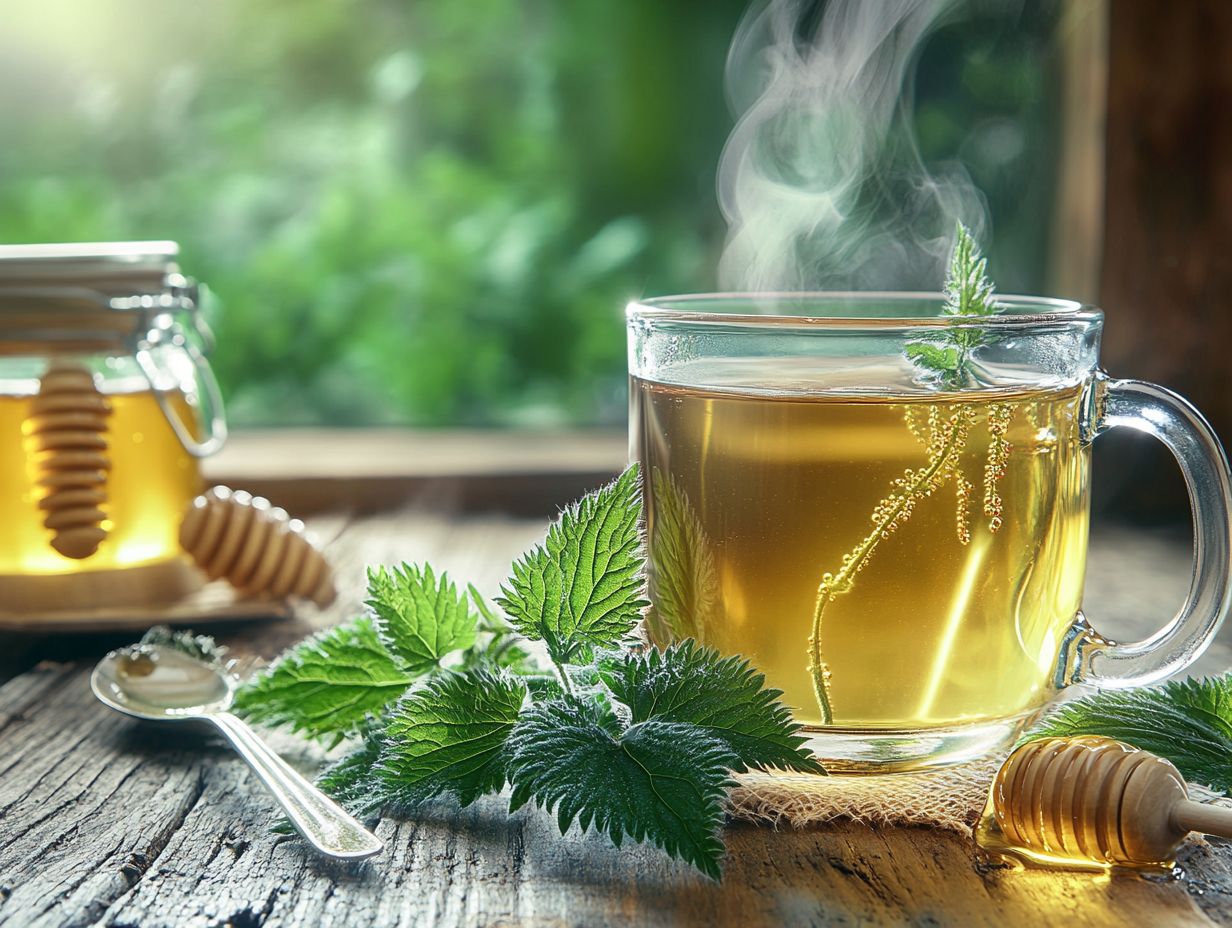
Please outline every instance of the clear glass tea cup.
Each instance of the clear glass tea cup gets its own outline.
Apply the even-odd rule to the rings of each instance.
[[[1058,690],[1075,683],[1122,688],[1152,683],[1188,667],[1208,645],[1230,607],[1229,462],[1210,426],[1185,399],[1155,384],[1110,378],[1097,367],[1103,313],[1078,302],[1003,296],[998,315],[976,319],[942,315],[942,295],[907,293],[696,294],[635,302],[628,307],[631,454],[643,469],[650,576],[649,634],[658,643],[689,637],[753,661],[810,732],[812,749],[834,770],[889,771],[960,762],[1003,746]],[[1123,645],[1103,639],[1080,611],[1088,537],[1091,442],[1118,425],[1151,433],[1172,450],[1187,482],[1195,528],[1194,570],[1188,597],[1175,617],[1147,640]]]

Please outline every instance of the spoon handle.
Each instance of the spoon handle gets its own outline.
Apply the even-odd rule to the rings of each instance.
[[[259,738],[252,729],[237,717],[227,712],[216,712],[207,716],[223,733],[273,794],[295,827],[313,846],[326,855],[344,859],[362,859],[379,853],[383,848],[383,843],[328,797],[293,769]]]

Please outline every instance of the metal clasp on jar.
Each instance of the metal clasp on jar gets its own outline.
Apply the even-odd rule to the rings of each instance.
[[[177,273],[167,276],[167,292],[115,298],[110,301],[111,308],[119,310],[141,310],[147,322],[146,330],[135,335],[131,347],[132,353],[143,373],[160,408],[186,451],[198,459],[217,453],[226,441],[227,431],[220,386],[204,354],[214,347],[214,336],[201,315],[200,306],[204,288],[191,279]],[[191,361],[198,394],[205,402],[200,414],[209,431],[204,440],[198,438],[192,427],[173,406],[163,385],[166,378],[156,359],[156,352],[169,348],[183,352]],[[185,315],[191,320],[191,338],[180,321]]]

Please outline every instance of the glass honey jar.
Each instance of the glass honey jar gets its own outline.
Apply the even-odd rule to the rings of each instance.
[[[200,586],[200,577],[182,557],[177,539],[180,523],[193,498],[202,491],[201,459],[219,450],[226,438],[226,424],[218,386],[205,357],[213,341],[201,315],[199,286],[178,271],[178,246],[171,242],[0,246],[0,526],[0,613],[75,612],[176,600]]]

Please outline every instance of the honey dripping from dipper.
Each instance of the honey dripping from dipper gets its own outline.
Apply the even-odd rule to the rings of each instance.
[[[981,847],[997,856],[1028,865],[1097,870],[1125,869],[1141,872],[1171,873],[1175,850],[1191,832],[1232,837],[1232,809],[1190,800],[1184,779],[1172,763],[1149,752],[1102,736],[1082,736],[1031,741],[1018,747],[1002,765],[992,785],[984,815],[976,834]]]

